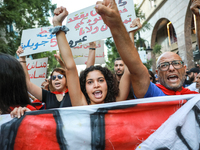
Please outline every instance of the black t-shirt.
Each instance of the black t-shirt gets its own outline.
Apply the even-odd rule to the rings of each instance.
[[[63,100],[59,102],[56,97],[56,95],[50,92],[43,89],[42,90],[42,102],[45,102],[46,106],[46,109],[57,108],[59,108],[62,102],[62,107],[72,107],[71,101],[69,96],[69,92],[68,94],[67,92],[63,98]]]

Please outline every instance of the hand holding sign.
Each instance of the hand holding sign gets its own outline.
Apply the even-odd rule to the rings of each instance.
[[[65,9],[62,5],[61,7],[59,7],[54,10],[53,25],[56,26],[62,26],[62,23],[64,19],[68,16],[68,11],[66,9],[66,7]]]
[[[23,51],[22,46],[19,46],[16,52],[16,53],[21,59],[20,54],[24,52],[24,49]],[[22,57],[25,59],[25,56]]]
[[[141,19],[138,18],[134,19],[130,25],[131,28],[135,28],[135,30],[130,31],[129,34],[130,37],[132,42],[134,43],[134,36],[135,32],[139,30],[141,27],[142,29],[142,23],[141,25],[140,20]]]

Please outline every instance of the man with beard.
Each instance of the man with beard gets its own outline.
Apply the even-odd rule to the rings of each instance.
[[[120,57],[118,58],[116,58],[114,63],[114,67],[115,75],[118,81],[119,83],[120,81],[120,80],[124,72],[124,66],[125,68],[124,63]]]
[[[197,76],[199,72],[199,68],[192,68],[192,70],[191,68],[189,72],[188,70],[188,75],[190,79],[191,82],[194,82],[187,87],[187,88],[191,90],[192,91],[198,91],[196,92],[200,91],[196,88],[196,81],[195,83],[196,76]]]
[[[192,94],[198,92],[190,91],[189,89],[183,88],[183,84],[185,79],[185,71],[186,67],[178,54],[171,52],[166,52],[161,55],[158,60],[157,65],[157,72],[160,82],[161,83],[156,85],[150,82],[148,70],[143,64],[136,48],[131,40],[134,36],[134,30],[129,38],[129,35],[121,19],[117,5],[114,0],[105,0],[103,1],[97,1],[95,8],[97,12],[102,18],[105,24],[109,27],[113,37],[117,49],[121,57],[125,64],[128,68],[130,73],[130,77],[135,97],[139,98],[159,96],[170,95]],[[140,19],[135,19],[135,22],[132,22],[131,27],[141,27]]]

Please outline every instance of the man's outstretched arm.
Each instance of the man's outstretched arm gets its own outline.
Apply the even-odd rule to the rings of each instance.
[[[114,0],[103,0],[105,1],[101,1],[97,2],[95,8],[97,12],[102,18],[105,24],[109,27],[116,45],[118,51],[121,57],[128,68],[130,72],[132,84],[135,96],[139,98],[143,98],[146,93],[148,89],[150,82],[148,71],[147,69],[143,64],[141,60],[137,50],[132,42],[122,21],[116,4]]]

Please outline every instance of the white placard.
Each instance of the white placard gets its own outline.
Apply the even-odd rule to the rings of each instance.
[[[78,65],[86,64],[88,58],[89,50],[89,44],[85,44],[83,45],[77,46],[71,49],[72,51],[73,57],[77,66]],[[105,57],[104,50],[104,41],[102,40],[96,42],[96,48],[95,52],[96,50],[95,60],[95,64],[104,64],[105,62],[104,55]]]
[[[95,10],[95,5],[94,5],[81,10],[80,10],[69,15],[67,19],[67,26],[70,30],[66,35],[68,41],[71,48],[78,46],[110,37],[111,37],[111,34],[109,29],[104,23],[100,15],[97,14]],[[21,56],[25,56],[28,55],[47,51],[58,50],[56,36],[49,33],[49,29],[53,26],[48,26],[50,27],[46,27],[31,29],[23,30],[22,34],[21,43],[22,48],[23,46],[24,52]],[[130,23],[131,25],[132,20],[136,18],[134,8],[133,0],[116,0],[117,5],[123,21],[128,31],[135,29],[136,28],[130,28]]]
[[[47,69],[48,58],[42,58],[40,59],[29,60],[28,58],[26,64],[30,79],[31,82],[40,87],[41,87],[41,83],[44,82],[46,77]]]
[[[68,36],[70,40],[69,41],[70,47],[75,47],[75,46],[94,41],[107,38],[112,36],[110,32],[110,30],[107,26],[103,21],[100,15],[99,16],[95,10],[95,5],[94,5],[78,11],[70,14],[69,15],[67,19],[67,26],[70,30],[70,32],[66,35]],[[122,20],[128,31],[134,30],[132,29],[134,28],[130,28],[131,21],[136,18],[134,10],[134,7],[133,0],[116,0],[119,12],[120,12]]]
[[[147,58],[146,51],[138,51],[140,58],[142,62],[143,63],[147,63]]]

